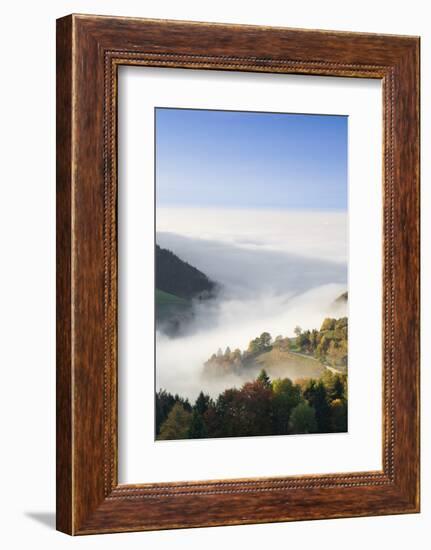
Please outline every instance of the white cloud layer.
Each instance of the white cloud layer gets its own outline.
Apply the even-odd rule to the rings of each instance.
[[[265,209],[258,210],[246,209],[176,208],[157,207],[157,232],[172,232],[186,237],[213,240],[228,244],[233,244],[252,251],[262,249],[288,253],[342,263],[347,262],[347,212],[296,211]]]

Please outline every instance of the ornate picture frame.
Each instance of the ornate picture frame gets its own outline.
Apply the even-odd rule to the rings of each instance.
[[[392,514],[419,512],[419,37],[400,36],[80,15],[71,15],[57,20],[57,529],[71,535]],[[197,481],[151,483],[130,485],[118,484],[117,229],[117,74],[120,65],[381,79],[383,91],[383,339],[383,410],[382,471]]]

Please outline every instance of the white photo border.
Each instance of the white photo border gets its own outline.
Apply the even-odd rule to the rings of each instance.
[[[208,70],[172,69],[124,66],[118,69],[118,274],[118,388],[119,483],[138,483],[264,477],[282,477],[294,475],[372,471],[382,470],[382,214],[383,204],[382,181],[382,91],[381,80],[231,72]],[[301,436],[275,436],[154,442],[154,110],[155,106],[230,110],[349,115],[349,121],[349,412],[349,432],[345,434],[320,434]],[[364,350],[364,329],[368,337]]]

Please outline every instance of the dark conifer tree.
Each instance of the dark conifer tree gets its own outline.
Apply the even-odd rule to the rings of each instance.
[[[208,433],[206,425],[201,414],[200,414],[195,407],[193,411],[189,428],[188,433],[189,438],[194,439],[204,438],[208,437]]]

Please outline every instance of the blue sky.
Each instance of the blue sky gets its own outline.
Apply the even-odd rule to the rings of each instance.
[[[305,210],[347,210],[347,116],[310,115],[156,108],[156,194],[157,206],[232,208],[269,208]]]

